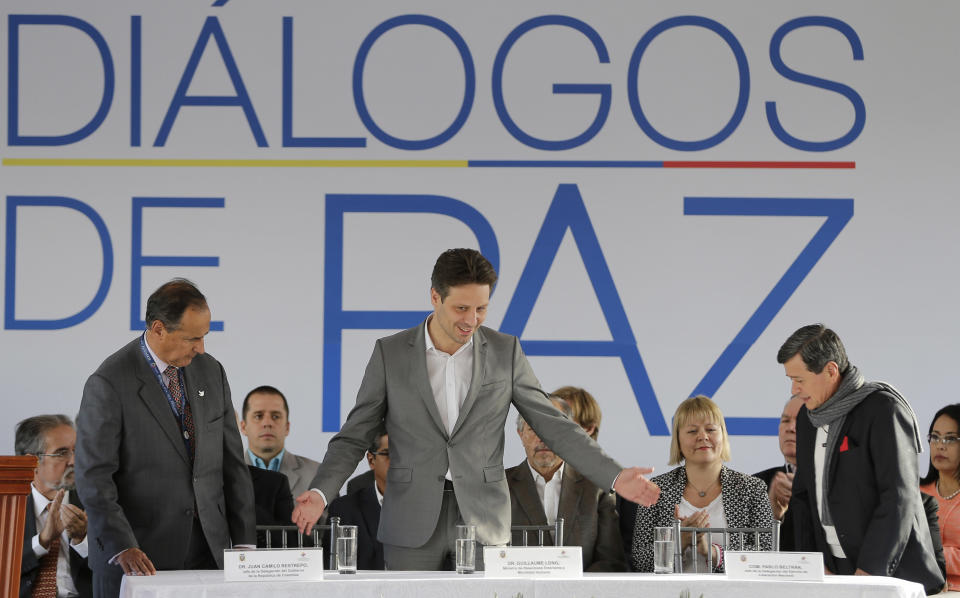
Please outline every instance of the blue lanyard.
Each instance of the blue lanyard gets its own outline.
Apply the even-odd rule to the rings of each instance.
[[[163,382],[163,378],[156,363],[147,348],[144,334],[140,338],[141,351],[152,370],[179,424],[188,454],[192,454],[191,448],[192,440],[186,429],[184,419],[184,414],[177,408],[176,403],[171,394],[167,385]],[[185,412],[187,399],[185,389],[185,382],[181,368],[176,368],[181,388],[183,392],[184,410]]]

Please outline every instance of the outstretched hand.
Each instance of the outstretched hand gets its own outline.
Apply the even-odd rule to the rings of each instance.
[[[326,506],[324,499],[319,493],[312,490],[307,490],[296,498],[296,506],[292,514],[291,520],[299,529],[300,533],[305,534],[311,533],[314,526],[317,522],[322,514]]]
[[[653,472],[653,468],[630,467],[621,471],[614,485],[614,490],[625,499],[647,507],[651,506],[657,502],[660,494],[660,488],[644,476]]]

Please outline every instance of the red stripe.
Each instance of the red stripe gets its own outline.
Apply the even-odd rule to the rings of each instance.
[[[663,161],[663,168],[720,168],[735,169],[739,168],[756,169],[856,169],[856,163],[852,161]]]

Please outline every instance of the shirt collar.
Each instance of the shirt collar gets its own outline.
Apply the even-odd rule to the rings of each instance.
[[[430,315],[425,321],[424,325],[425,345],[425,349],[427,353],[433,352],[435,353],[447,355],[446,353],[437,349],[434,344],[430,335],[428,325],[434,315]],[[472,347],[474,335],[471,335],[470,339],[455,352],[452,356],[457,356],[469,347]]]
[[[376,481],[374,481],[374,489],[379,503],[382,508],[384,497],[384,496],[379,490],[379,489],[376,484]]]
[[[31,490],[35,513],[37,518],[47,507],[52,501],[46,498],[32,482],[31,485]],[[69,491],[65,491],[65,492],[62,504],[69,502]]]
[[[248,448],[247,450],[251,463],[258,468],[277,472],[280,468],[280,465],[285,454],[285,449],[283,449],[266,464],[263,459],[256,455]]]
[[[144,344],[151,357],[154,361],[158,369],[161,374],[165,374],[165,371],[169,364],[165,362],[156,355],[146,338],[146,332],[144,332]]]
[[[562,482],[563,474],[565,466],[565,462],[561,462],[560,466],[552,477],[550,481],[546,481],[542,475],[534,469],[527,459],[527,464],[533,477],[535,483],[541,482],[545,484],[550,484]]]

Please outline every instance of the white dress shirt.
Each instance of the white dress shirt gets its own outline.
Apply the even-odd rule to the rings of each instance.
[[[529,461],[526,462],[532,474],[536,489],[545,513],[548,525],[554,525],[557,519],[561,489],[565,463],[562,463],[549,481],[548,481],[530,465]]]
[[[79,595],[70,572],[69,550],[74,550],[81,558],[86,558],[88,553],[87,536],[79,544],[72,544],[66,530],[61,533],[59,553],[57,564],[57,597],[73,597]],[[37,533],[32,539],[32,549],[38,559],[48,554],[48,550],[39,543],[39,532],[43,527],[48,517],[47,508],[52,502],[39,492],[36,487],[31,484],[32,495]],[[69,504],[69,490],[64,495],[61,505]]]
[[[430,386],[442,420],[449,435],[452,431],[459,415],[459,411],[467,395],[472,379],[474,357],[473,348],[473,336],[452,355],[437,349],[432,341],[429,330],[429,324],[433,317],[432,314],[424,324],[426,360],[427,370]],[[453,480],[449,468],[446,473],[446,479]]]
[[[824,462],[825,458],[827,438],[829,425],[817,428],[817,433],[815,439],[814,456],[814,460],[816,495],[818,510],[818,515],[821,520],[821,524],[825,532],[827,543],[834,557],[845,559],[846,557],[839,540],[835,527],[831,525],[826,525],[822,523],[822,517],[824,500],[823,491]]]

